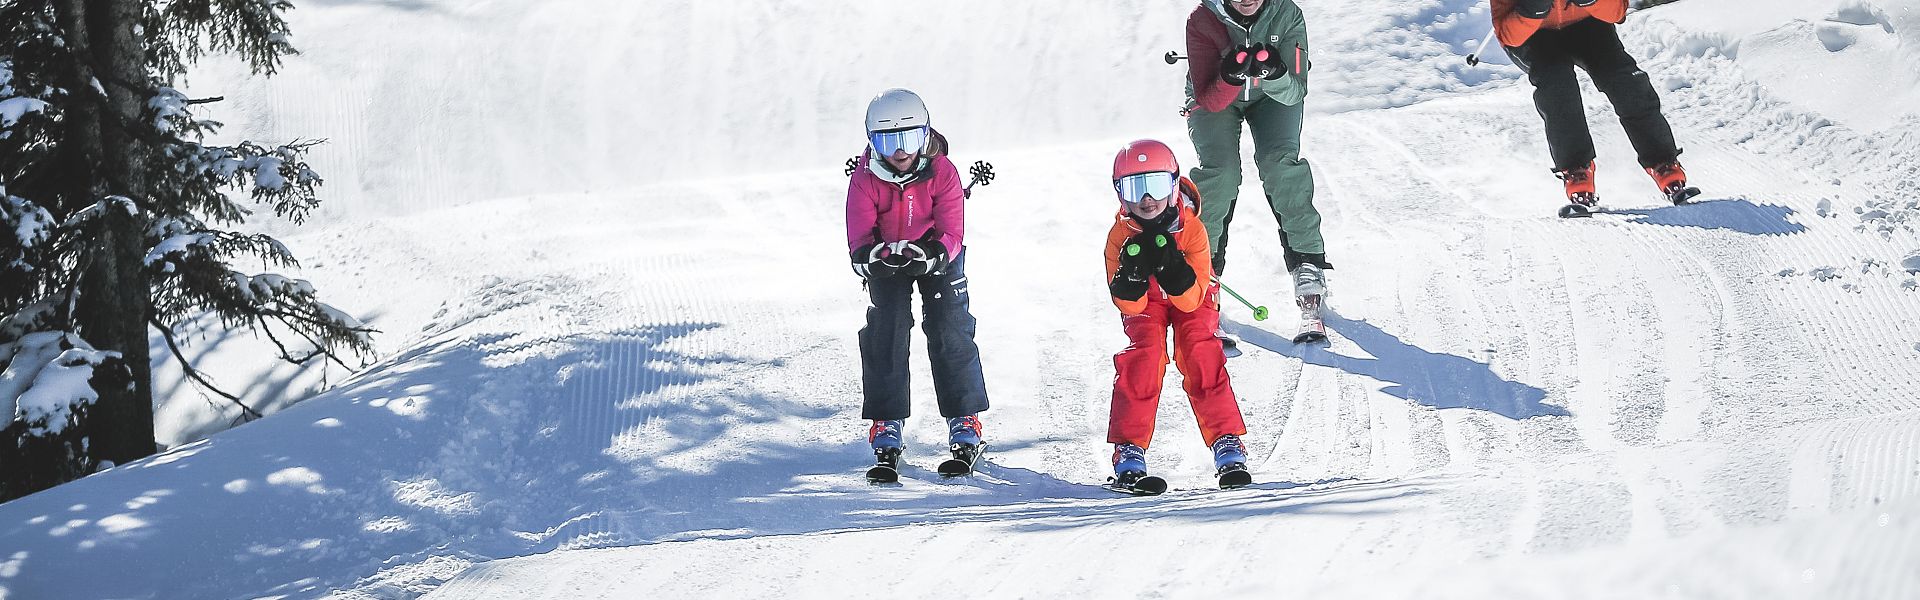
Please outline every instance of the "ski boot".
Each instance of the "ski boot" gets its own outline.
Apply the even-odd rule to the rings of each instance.
[[[874,420],[869,429],[869,440],[876,458],[876,464],[867,471],[867,478],[871,484],[897,483],[899,477],[898,462],[904,448],[902,433],[904,420]]]
[[[1219,488],[1226,489],[1242,487],[1252,483],[1252,478],[1246,466],[1247,457],[1244,444],[1236,434],[1226,434],[1218,437],[1212,445]]]
[[[947,419],[950,435],[950,442],[949,446],[952,458],[942,462],[938,467],[938,473],[944,477],[958,477],[972,474],[977,463],[984,454],[986,447],[982,439],[982,425],[977,416],[969,415]]]
[[[1109,481],[1109,488],[1136,495],[1157,495],[1167,490],[1167,484],[1164,479],[1146,474],[1145,449],[1136,445],[1125,443],[1115,444],[1113,459],[1115,474]]]
[[[1573,218],[1590,217],[1598,205],[1596,186],[1593,179],[1597,164],[1591,161],[1585,168],[1557,169],[1553,171],[1556,177],[1562,180],[1569,203],[1560,209],[1558,215],[1563,218]]]
[[[1328,293],[1324,272],[1320,266],[1314,263],[1308,262],[1295,267],[1292,272],[1295,287],[1296,303],[1300,310],[1300,327],[1292,341],[1297,344],[1323,342],[1327,340],[1326,330],[1321,312],[1324,300]]]
[[[1694,197],[1701,193],[1698,188],[1688,186],[1685,172],[1680,163],[1676,159],[1646,168],[1647,173],[1654,178],[1656,184],[1669,202],[1675,205],[1686,204]]]

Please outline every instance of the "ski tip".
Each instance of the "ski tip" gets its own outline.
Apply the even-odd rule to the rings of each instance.
[[[1558,212],[1558,216],[1562,218],[1578,218],[1591,217],[1593,213],[1591,208],[1583,205],[1570,203],[1562,207]]]
[[[869,483],[877,485],[898,483],[899,477],[899,472],[895,469],[883,466],[875,466],[868,469],[866,473],[866,477]]]
[[[1327,342],[1328,338],[1324,332],[1304,332],[1297,335],[1292,339],[1293,343],[1298,344],[1303,344]]]
[[[1243,468],[1224,473],[1219,476],[1218,482],[1220,489],[1232,489],[1246,486],[1252,484],[1252,478],[1250,473]]]
[[[1104,487],[1119,492],[1139,496],[1150,496],[1162,494],[1168,489],[1167,483],[1164,479],[1154,476],[1145,476],[1129,484],[1123,483],[1114,478],[1110,478]]]
[[[972,475],[974,471],[973,467],[966,462],[958,459],[948,459],[938,466],[937,471],[942,477],[949,478],[968,476]]]
[[[1167,482],[1162,478],[1154,476],[1147,476],[1138,481],[1133,487],[1146,495],[1157,495],[1165,492],[1168,488]]]
[[[1688,187],[1669,195],[1669,200],[1676,205],[1690,204],[1691,200],[1701,194],[1701,190],[1696,187]]]

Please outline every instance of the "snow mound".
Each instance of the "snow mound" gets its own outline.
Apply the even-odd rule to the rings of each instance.
[[[1920,127],[1920,70],[1913,67],[1920,62],[1920,12],[1908,0],[1689,0],[1644,11],[1648,18],[1683,20],[1702,31],[1692,34],[1694,52],[1719,47],[1749,76],[1766,86],[1772,94],[1862,132],[1887,132]],[[1779,20],[1782,15],[1791,18],[1782,25]]]

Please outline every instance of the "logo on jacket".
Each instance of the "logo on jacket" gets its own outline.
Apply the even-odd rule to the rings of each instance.
[[[1279,35],[1275,34],[1270,36],[1270,43],[1274,44],[1278,44],[1280,41]]]

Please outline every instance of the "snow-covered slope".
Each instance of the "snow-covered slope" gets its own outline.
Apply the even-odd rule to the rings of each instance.
[[[1457,63],[1485,30],[1483,9],[1466,0],[1369,1],[1305,5],[1319,51],[1307,138],[1335,264],[1331,345],[1299,349],[1237,306],[1226,310],[1248,353],[1228,363],[1249,424],[1257,485],[1235,492],[1207,491],[1209,461],[1171,375],[1152,462],[1178,489],[1158,499],[1119,498],[1101,489],[1112,355],[1125,343],[1099,278],[1111,152],[1127,139],[1156,136],[1183,148],[1178,71],[1158,59],[1177,44],[1185,3],[933,3],[828,10],[811,4],[314,2],[295,14],[304,55],[283,80],[227,92],[241,134],[328,136],[336,214],[290,244],[320,261],[303,274],[382,329],[389,357],[351,381],[268,419],[0,507],[0,598],[445,598],[816,597],[877,585],[909,597],[984,597],[1294,595],[1313,597],[1911,597],[1920,592],[1920,270],[1920,144],[1911,117],[1822,104],[1834,96],[1886,97],[1844,77],[1810,89],[1776,75],[1801,57],[1760,51],[1818,42],[1827,15],[1885,14],[1887,41],[1862,41],[1820,57],[1833,71],[1906,64],[1920,38],[1915,2],[1690,0],[1632,16],[1625,40],[1659,85],[1695,178],[1714,202],[1661,207],[1603,102],[1588,104],[1601,150],[1601,194],[1623,213],[1563,222],[1529,90],[1506,65],[1467,69]],[[840,161],[859,148],[857,117],[867,95],[894,84],[922,88],[962,162],[992,160],[1002,176],[969,203],[969,269],[989,389],[990,465],[975,479],[941,482],[929,467],[943,439],[920,358],[905,485],[866,486],[855,343],[865,297],[843,263]],[[1229,284],[1277,310],[1287,295],[1268,218],[1245,202]],[[211,71],[197,85],[242,85]]]

